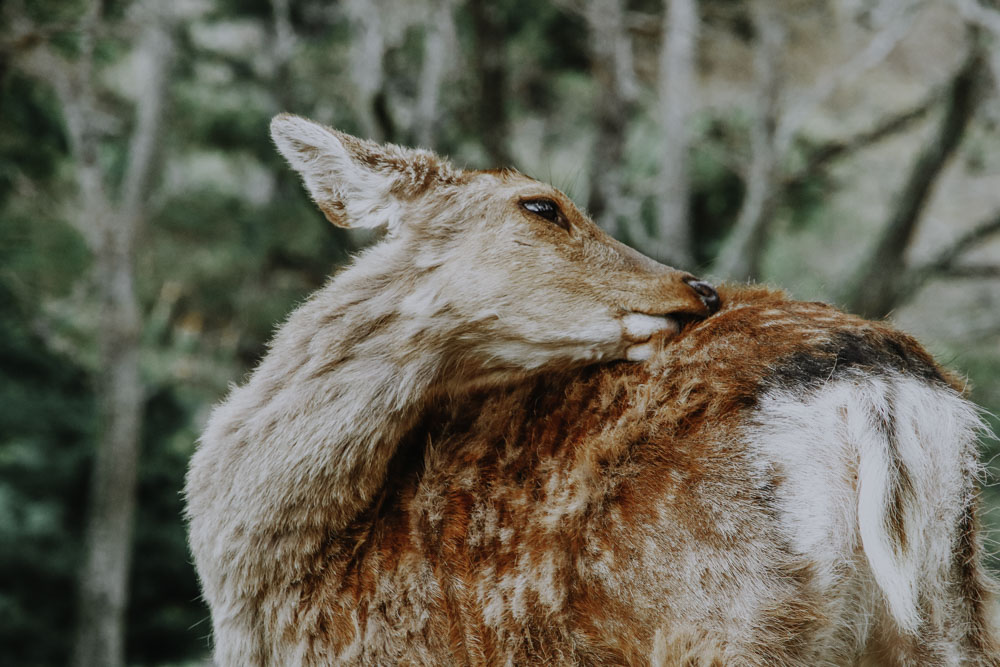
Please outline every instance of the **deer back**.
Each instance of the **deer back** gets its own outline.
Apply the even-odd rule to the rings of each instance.
[[[692,324],[645,365],[620,363],[546,377],[437,406],[413,430],[390,465],[387,483],[367,513],[312,554],[313,569],[289,596],[285,633],[320,665],[327,655],[362,664],[454,661],[478,664],[671,664],[683,654],[687,664],[775,664],[994,663],[996,652],[989,615],[989,583],[980,569],[975,512],[978,418],[957,384],[911,337],[820,304],[794,302],[768,289],[724,289],[724,308],[714,317]]]

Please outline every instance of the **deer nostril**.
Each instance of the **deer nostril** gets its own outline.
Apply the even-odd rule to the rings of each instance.
[[[720,298],[715,288],[707,282],[692,278],[687,278],[683,280],[696,292],[703,303],[708,309],[710,313],[714,313],[719,309],[720,303]]]

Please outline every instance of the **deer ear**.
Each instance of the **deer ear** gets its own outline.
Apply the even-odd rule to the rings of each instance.
[[[313,200],[331,222],[342,227],[393,228],[400,224],[403,211],[402,203],[439,183],[455,181],[461,173],[429,151],[404,148],[390,144],[382,145],[345,134],[298,116],[285,113],[273,117],[270,127],[271,136],[281,154],[300,175]]]

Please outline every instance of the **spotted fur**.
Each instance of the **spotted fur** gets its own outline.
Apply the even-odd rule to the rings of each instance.
[[[978,420],[953,377],[935,364],[915,341],[883,325],[860,320],[823,305],[798,303],[763,289],[728,289],[723,312],[689,327],[648,363],[592,367],[440,404],[411,431],[391,465],[388,482],[362,517],[314,551],[314,571],[289,593],[298,603],[286,629],[288,643],[301,646],[304,664],[355,663],[802,665],[897,664],[998,664],[991,614],[992,585],[980,568],[975,524]]]
[[[643,364],[620,361],[637,338],[664,332],[622,323],[623,312],[703,314],[667,268],[656,268],[601,237],[566,203],[579,237],[571,243],[548,228],[527,228],[508,203],[543,187],[515,173],[484,173],[430,182],[425,192],[400,198],[394,185],[381,190],[399,219],[381,218],[390,235],[288,318],[259,369],[214,412],[191,465],[187,488],[192,548],[213,617],[219,665],[439,664],[874,665],[1000,665],[993,621],[993,585],[982,570],[976,518],[979,420],[958,382],[907,335],[820,304],[793,302],[777,291],[748,287],[720,289],[724,308],[707,319],[690,319]],[[352,156],[346,167],[328,156],[319,162],[355,184],[391,177],[397,162]],[[611,317],[619,327],[592,327],[599,300],[631,304]],[[491,221],[490,243],[470,243],[467,223]],[[559,334],[563,330],[614,332],[604,343]],[[322,183],[322,170],[307,174],[322,194],[348,191]],[[520,252],[507,237],[533,244]]]

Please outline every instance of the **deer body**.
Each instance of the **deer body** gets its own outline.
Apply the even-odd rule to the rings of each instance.
[[[429,153],[367,143],[294,117],[278,116],[271,133],[325,214],[336,224],[387,228],[386,236],[288,317],[255,372],[213,412],[189,470],[186,492],[191,544],[213,620],[218,665],[432,664],[686,664],[691,665],[998,664],[991,618],[991,585],[981,570],[975,521],[978,418],[953,381],[913,340],[888,328],[762,289],[727,289],[718,314],[718,295],[704,283],[644,258],[604,235],[557,191],[513,172],[459,172]]]
[[[722,311],[689,327],[645,365],[610,364],[527,381],[441,406],[425,415],[400,448],[374,504],[316,553],[314,571],[294,592],[295,610],[284,627],[290,643],[302,646],[302,664],[368,664],[963,665],[999,664],[992,622],[991,584],[981,569],[975,514],[978,417],[951,380],[912,339],[887,327],[843,314],[824,305],[796,303],[766,289],[724,290]]]

